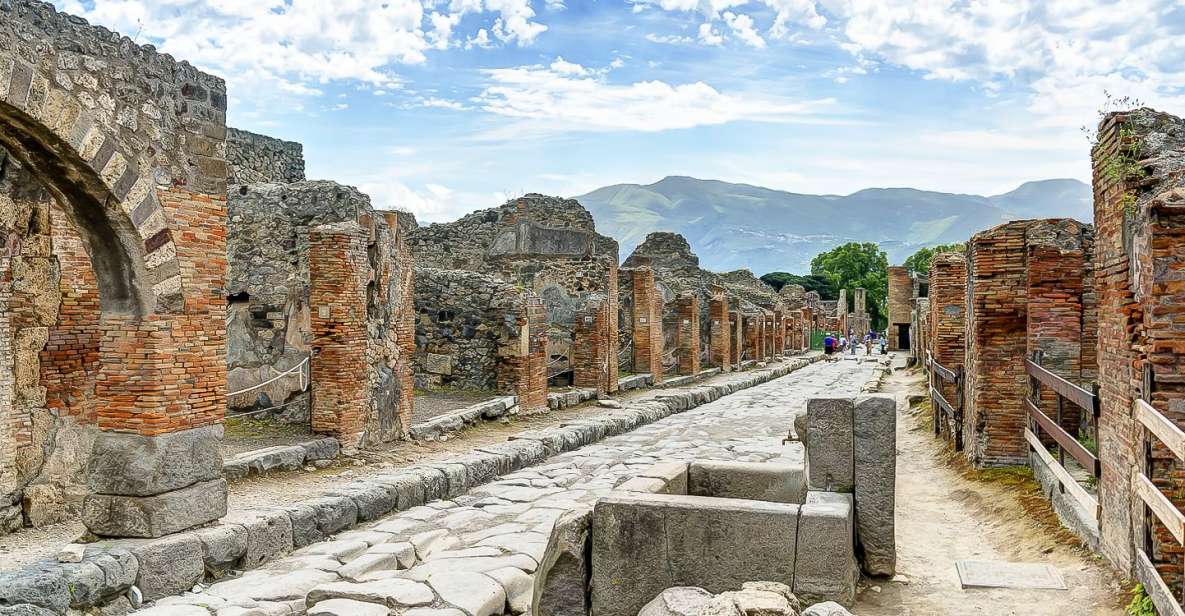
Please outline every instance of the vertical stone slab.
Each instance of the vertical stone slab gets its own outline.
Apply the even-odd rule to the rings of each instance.
[[[854,411],[854,497],[856,537],[859,558],[865,572],[871,576],[892,577],[895,573],[896,554],[895,543],[896,416],[896,401],[889,393],[856,397]]]
[[[852,492],[854,485],[854,418],[855,408],[852,398],[813,398],[807,402],[807,458],[808,484],[811,489],[841,492]]]
[[[860,573],[854,549],[853,502],[852,495],[825,491],[810,491],[800,510],[793,590],[796,596],[808,604],[831,601],[850,606],[854,603],[856,588]]]

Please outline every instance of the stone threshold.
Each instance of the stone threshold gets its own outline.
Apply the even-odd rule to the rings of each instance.
[[[720,384],[703,384],[626,404],[601,416],[584,418],[541,430],[522,432],[503,443],[475,448],[469,454],[367,477],[321,494],[311,494],[303,501],[280,506],[232,511],[218,523],[157,539],[139,540],[105,540],[87,545],[80,563],[44,561],[19,570],[0,573],[0,607],[23,616],[66,615],[69,610],[100,608],[117,611],[138,608],[141,603],[181,594],[207,578],[223,578],[228,572],[254,569],[271,560],[370,521],[432,501],[455,498],[502,475],[534,465],[554,456],[637,428],[787,375],[823,358],[814,353],[743,375],[744,379]]]
[[[241,453],[225,460],[223,464],[223,475],[228,481],[232,481],[276,471],[291,471],[299,469],[309,464],[321,465],[336,459],[340,453],[340,443],[336,438],[326,437],[315,439],[291,446],[273,446]]]

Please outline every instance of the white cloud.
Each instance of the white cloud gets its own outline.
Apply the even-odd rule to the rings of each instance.
[[[1103,90],[1133,95],[1159,107],[1185,103],[1185,22],[1175,0],[1126,0],[1122,3],[1080,0],[997,2],[967,2],[960,0],[908,3],[885,0],[825,0],[821,3],[840,19],[848,50],[857,55],[872,55],[922,73],[928,79],[978,82],[989,95],[996,95],[1009,86],[1019,86],[1029,95],[1029,110],[1039,116],[1032,120],[1039,125],[1080,124],[1091,118],[1103,99]]]
[[[673,35],[660,35],[652,33],[648,33],[645,38],[649,41],[662,44],[689,44],[694,42],[693,38],[685,36]]]
[[[764,48],[766,44],[765,40],[759,35],[754,27],[754,21],[749,15],[743,14],[735,14],[731,12],[724,12],[722,17],[729,26],[734,34],[743,42],[751,47],[760,48]]]
[[[724,39],[715,29],[711,23],[704,23],[700,25],[698,32],[699,39],[703,44],[711,46],[718,46],[723,44]]]
[[[85,5],[82,0],[55,0],[60,9],[146,42],[157,42],[163,51],[228,79],[231,98],[246,101],[275,96],[276,91],[304,96],[318,96],[327,82],[353,80],[388,89],[400,83],[393,67],[423,63],[429,51],[447,49],[453,42],[462,16],[479,12],[495,18],[492,33],[505,44],[530,45],[547,27],[537,21],[529,0],[454,0],[440,10],[437,2],[414,0],[336,0],[332,2],[317,0],[101,0]],[[490,43],[490,33],[483,29],[462,38],[468,46],[487,47]]]
[[[801,121],[828,105],[832,101],[793,102],[746,94],[736,95],[723,93],[704,82],[677,84],[655,81],[615,84],[606,79],[605,71],[582,67],[579,73],[566,66],[561,72],[554,63],[548,67],[536,65],[483,71],[490,83],[475,100],[484,111],[499,115],[541,123],[549,130],[640,131],[648,132],[720,124],[742,120],[778,122]]]
[[[459,102],[435,97],[429,97],[419,101],[418,106],[429,108],[438,108],[459,111],[468,109],[465,105]]]

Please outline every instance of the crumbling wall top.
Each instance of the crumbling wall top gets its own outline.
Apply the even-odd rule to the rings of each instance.
[[[233,185],[271,182],[276,183],[291,183],[305,181],[305,164],[302,144],[284,140],[229,127],[227,131],[226,154],[228,169],[228,183],[233,191]]]

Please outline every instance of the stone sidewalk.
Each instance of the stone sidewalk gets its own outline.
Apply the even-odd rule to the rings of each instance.
[[[309,546],[234,579],[219,582],[199,592],[159,600],[154,607],[135,612],[143,616],[231,616],[299,614],[328,615],[401,613],[410,616],[484,616],[527,613],[532,598],[533,574],[545,550],[553,523],[564,513],[588,507],[615,486],[659,461],[713,459],[761,462],[776,456],[796,412],[803,410],[809,397],[857,394],[874,373],[874,363],[818,362],[791,374],[611,438],[548,459],[545,463],[515,472],[449,500],[431,502]]]

